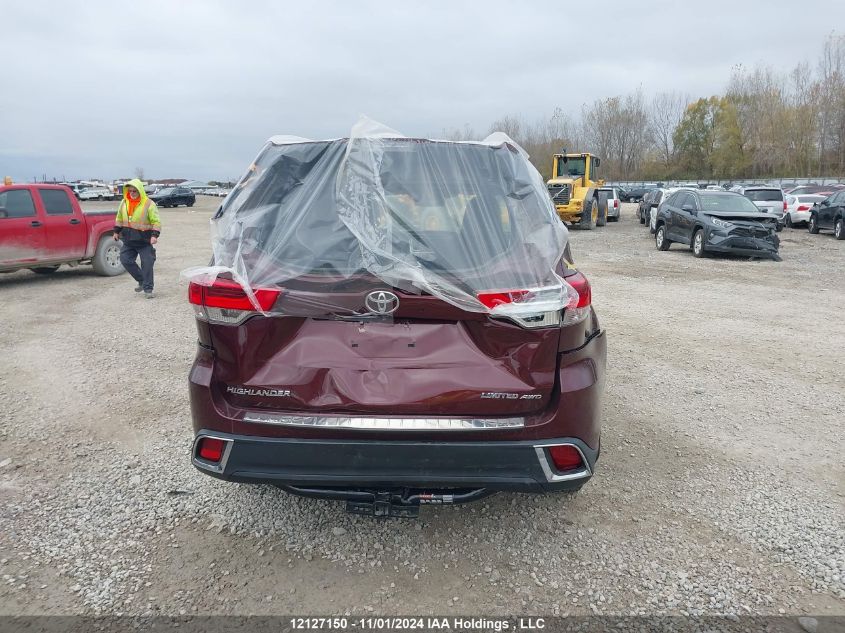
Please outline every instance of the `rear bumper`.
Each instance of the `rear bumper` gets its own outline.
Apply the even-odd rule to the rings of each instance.
[[[202,430],[196,436],[192,452],[192,464],[204,473],[228,481],[311,488],[357,489],[362,488],[463,488],[540,493],[579,489],[593,474],[599,453],[577,438],[536,441],[480,441],[456,442],[348,440],[311,440],[246,436]],[[577,448],[582,457],[582,467],[571,471],[557,472],[548,453],[548,446],[568,444]],[[216,465],[197,457],[197,444],[202,437],[220,438],[227,442],[222,460]]]

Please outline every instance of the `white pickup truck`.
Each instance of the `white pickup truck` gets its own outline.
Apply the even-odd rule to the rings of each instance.
[[[79,200],[110,200],[114,199],[114,194],[110,188],[105,186],[90,186],[82,189],[76,194]]]

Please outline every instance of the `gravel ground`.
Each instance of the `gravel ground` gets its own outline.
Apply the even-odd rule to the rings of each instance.
[[[137,300],[130,277],[99,278],[86,267],[64,268],[50,277],[23,272],[0,276],[0,368],[0,614],[360,613],[730,614],[845,614],[845,483],[841,346],[845,336],[845,287],[840,273],[843,247],[830,236],[787,229],[782,235],[782,263],[730,258],[694,259],[685,247],[658,253],[647,231],[634,220],[634,205],[624,205],[622,221],[594,231],[571,233],[574,256],[593,284],[594,303],[610,338],[602,456],[596,477],[577,495],[538,497],[502,494],[470,506],[424,509],[417,521],[379,521],[345,514],[342,504],[295,498],[269,487],[227,484],[197,473],[189,463],[191,432],[185,379],[194,353],[194,327],[179,270],[209,260],[208,219],[219,200],[201,198],[194,210],[163,210],[164,235],[159,247],[156,301]]]

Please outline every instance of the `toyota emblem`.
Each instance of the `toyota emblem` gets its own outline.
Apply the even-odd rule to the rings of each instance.
[[[366,295],[365,300],[365,306],[372,314],[381,314],[386,315],[395,312],[399,306],[399,299],[397,295],[388,291],[373,291]]]

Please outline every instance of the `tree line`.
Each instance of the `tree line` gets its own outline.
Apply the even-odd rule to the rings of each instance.
[[[733,68],[723,94],[693,99],[677,92],[645,93],[642,88],[630,94],[599,99],[583,106],[577,116],[558,108],[550,116],[531,121],[515,114],[502,117],[491,124],[490,131],[503,131],[523,146],[544,178],[550,178],[552,154],[561,150],[593,152],[602,158],[602,177],[611,180],[669,180],[673,179],[724,180],[783,177],[845,176],[845,35],[831,34],[824,42],[820,56],[813,65],[804,61],[785,73],[762,65],[751,69],[738,65]],[[447,139],[462,140],[479,137],[468,125],[462,130],[443,131]]]

